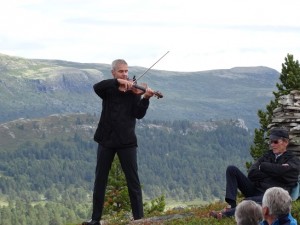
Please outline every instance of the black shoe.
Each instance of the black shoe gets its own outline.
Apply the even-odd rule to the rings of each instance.
[[[82,225],[100,225],[102,224],[98,221],[92,220],[92,219],[88,221],[82,223]]]

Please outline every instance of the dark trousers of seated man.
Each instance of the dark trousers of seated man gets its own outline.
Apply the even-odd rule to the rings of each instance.
[[[143,209],[142,194],[141,187],[138,175],[137,156],[137,147],[123,148],[122,149],[106,148],[98,144],[97,163],[95,177],[94,189],[93,196],[93,208],[92,219],[96,221],[100,221],[102,216],[105,194],[108,178],[109,173],[115,154],[117,154],[120,161],[121,166],[126,178],[131,206],[134,219],[139,219],[143,217]]]
[[[235,211],[237,194],[238,190],[239,189],[241,193],[245,196],[245,199],[252,200],[258,203],[261,203],[263,196],[264,193],[258,190],[253,183],[249,180],[247,176],[242,173],[237,167],[233,166],[228,166],[226,172],[226,191],[225,200],[231,207],[231,209],[227,210],[225,214],[227,216],[233,216]]]

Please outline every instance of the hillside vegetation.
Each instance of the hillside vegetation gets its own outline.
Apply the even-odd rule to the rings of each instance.
[[[44,207],[48,208],[47,212],[57,209],[57,220],[71,222],[77,219],[84,219],[90,216],[91,198],[96,158],[96,146],[92,138],[98,117],[90,114],[71,114],[67,115],[56,115],[38,119],[22,119],[0,124],[0,137],[1,141],[0,158],[0,196],[4,208],[13,207],[23,201],[30,205],[35,202],[45,211]],[[139,141],[139,147],[138,158],[140,178],[143,185],[145,203],[164,194],[168,200],[186,201],[197,199],[208,202],[223,198],[224,192],[224,172],[227,164],[235,164],[243,169],[245,160],[250,160],[248,149],[250,144],[251,136],[240,121],[231,120],[225,121],[191,122],[187,121],[158,121],[140,120],[137,125],[137,133]],[[69,216],[62,216],[61,212],[68,212]]]
[[[138,156],[141,178],[146,196],[152,198],[164,194],[171,199],[184,200],[196,198],[207,200],[222,197],[224,185],[224,176],[223,172],[228,164],[234,163],[243,166],[245,159],[249,160],[250,156],[248,150],[250,143],[250,134],[245,128],[241,128],[241,123],[237,121],[194,122],[182,121],[154,121],[140,120],[137,125],[137,132],[139,143],[139,149]],[[3,194],[17,197],[26,191],[30,200],[37,200],[41,198],[36,193],[44,194],[52,188],[57,189],[61,184],[66,188],[74,186],[79,187],[87,191],[91,190],[94,173],[96,152],[96,144],[92,139],[97,122],[97,117],[87,114],[73,114],[71,115],[55,115],[42,119],[25,120],[21,119],[0,125],[0,139],[1,143],[0,156],[0,188]]]

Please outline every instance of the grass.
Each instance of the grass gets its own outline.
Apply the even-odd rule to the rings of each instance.
[[[127,224],[138,225],[196,225],[236,225],[236,221],[233,217],[229,218],[225,218],[220,220],[213,218],[209,216],[209,212],[213,210],[219,210],[223,209],[226,205],[226,203],[220,202],[216,202],[210,204],[194,206],[189,206],[185,208],[178,209],[178,207],[175,209],[169,209],[162,213],[155,213],[151,215],[147,215],[143,220],[139,221],[134,221],[132,222],[127,218],[123,216],[111,218],[105,218],[105,225],[123,225]],[[300,221],[300,200],[293,202],[292,209],[292,215],[296,220]],[[79,225],[82,223],[80,222],[73,224],[68,225]],[[171,203],[175,205],[175,202]],[[182,203],[178,205],[183,205]]]
[[[199,203],[199,201],[194,201],[196,202],[192,202],[181,204],[183,203],[177,203],[173,202],[165,208],[170,208],[171,205],[174,205],[176,207],[173,209],[168,209],[162,213],[154,213],[150,215],[146,215],[144,219],[140,221],[135,221],[131,222],[128,217],[128,215],[115,216],[114,218],[108,217],[104,219],[106,225],[120,225],[131,224],[142,225],[140,224],[147,225],[158,225],[162,224],[171,225],[193,225],[197,224],[197,225],[201,224],[205,225],[210,224],[210,225],[219,224],[230,225],[236,224],[234,218],[228,218],[220,220],[214,219],[216,218],[209,217],[209,212],[213,210],[220,210],[225,207],[226,203],[221,203],[219,202],[210,204],[194,206],[188,206],[184,208],[180,208],[179,206],[187,205],[193,203]],[[82,223],[80,222],[73,224],[69,225],[79,225]]]

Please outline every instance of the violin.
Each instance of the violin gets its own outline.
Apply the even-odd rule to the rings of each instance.
[[[126,85],[121,85],[119,86],[119,90],[124,92],[125,91],[130,91],[137,95],[142,95],[146,92],[147,86],[148,88],[147,84],[144,83],[138,84],[137,83],[135,79],[135,78],[132,80],[127,79],[129,80],[127,81],[133,81],[133,83],[132,88],[128,89],[124,86]],[[157,99],[162,98],[163,98],[163,94],[162,93],[158,91],[154,91],[154,95]]]
[[[143,84],[139,85],[137,84],[133,84],[133,87],[131,91],[136,94],[141,95],[145,93],[147,88],[147,84]],[[163,98],[163,97],[162,93],[158,91],[154,91],[154,95],[157,99],[162,98]]]
[[[137,80],[144,76],[148,71],[164,57],[170,52],[168,51],[160,58],[151,66],[142,74],[136,79],[134,75],[132,82],[133,81],[132,87],[129,90],[132,91],[134,94],[141,95],[145,93],[147,88],[147,84],[138,85],[137,82]],[[123,85],[119,85],[119,90],[124,92],[127,91],[128,91],[127,83]],[[154,91],[154,96],[158,97],[156,98],[158,99],[163,97],[162,93],[157,91]]]

